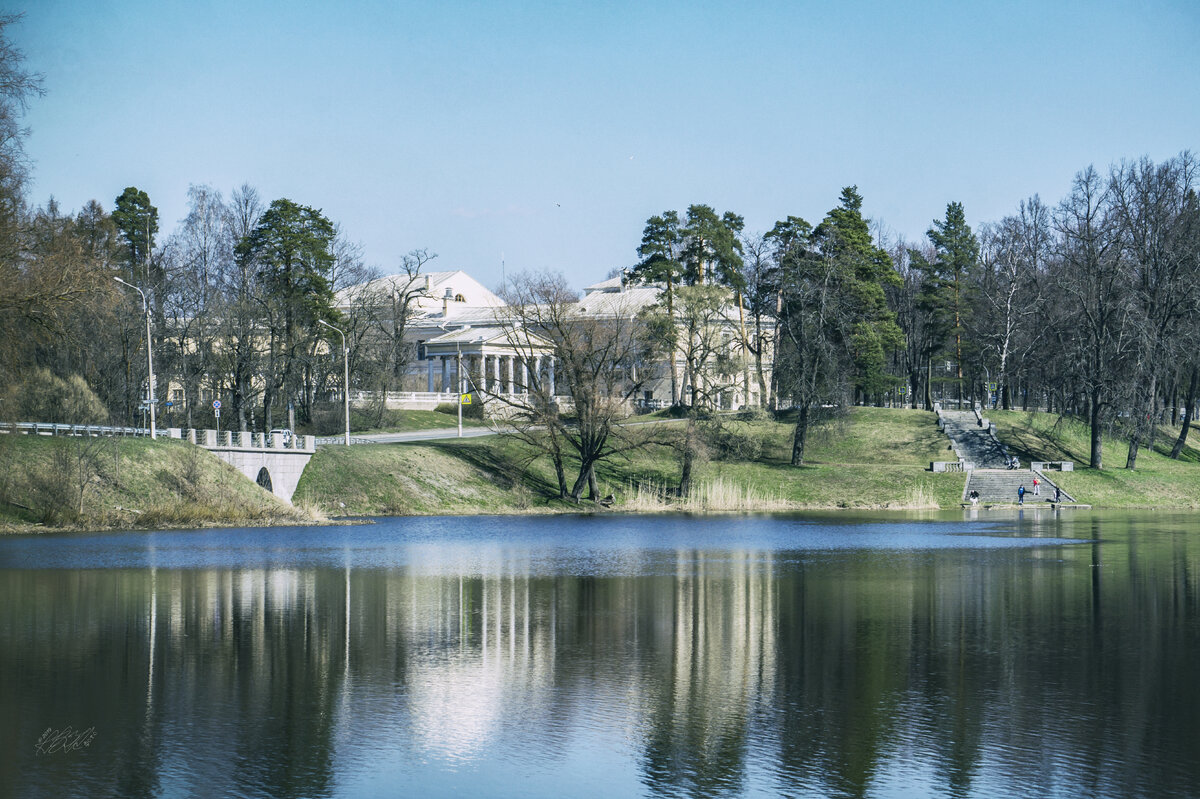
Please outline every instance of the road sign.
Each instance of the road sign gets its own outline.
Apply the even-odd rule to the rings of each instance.
[[[462,394],[460,401],[462,405],[472,405],[472,395],[468,393],[469,394]]]
[[[219,410],[222,406],[220,400],[214,400],[212,404],[212,406],[215,410],[219,411]]]
[[[168,401],[164,403],[166,407],[173,407],[174,404],[173,401]]]
[[[989,381],[988,386],[989,391],[993,391],[993,392],[997,390],[997,383],[995,382],[990,382]]]
[[[900,395],[904,395],[908,393],[908,388],[905,386],[899,386],[898,388],[898,392]]]
[[[220,409],[215,407],[214,412],[215,418],[220,418]]]

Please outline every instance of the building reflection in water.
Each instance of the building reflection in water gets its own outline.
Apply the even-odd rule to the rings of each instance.
[[[914,786],[942,795],[1032,790],[1050,783],[1095,794],[1122,795],[1152,767],[1163,793],[1193,785],[1200,776],[1197,691],[1186,652],[1198,652],[1196,558],[1174,543],[1170,553],[1129,546],[1099,581],[1092,546],[998,552],[792,554],[774,552],[684,550],[643,554],[637,563],[614,563],[615,574],[564,576],[536,568],[521,551],[442,552],[416,569],[289,568],[248,570],[6,571],[0,589],[1,674],[2,744],[19,755],[0,765],[0,784],[24,786],[14,795],[268,794],[274,796],[366,795],[400,785],[550,792],[565,781],[667,795],[706,795],[752,790],[858,796]],[[30,747],[45,726],[98,727],[88,758],[36,760]]]

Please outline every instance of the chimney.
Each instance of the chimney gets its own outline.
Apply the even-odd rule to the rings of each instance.
[[[452,288],[446,287],[443,299],[443,317],[448,316],[448,308],[450,302],[454,297]]]
[[[430,294],[432,289],[432,279],[431,275],[427,274],[424,277],[424,285],[426,294]]]

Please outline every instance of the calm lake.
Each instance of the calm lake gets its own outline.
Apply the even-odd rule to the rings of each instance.
[[[887,515],[395,518],[361,526],[0,537],[0,797],[724,796],[1166,797],[1200,795],[1200,515],[1026,512]]]

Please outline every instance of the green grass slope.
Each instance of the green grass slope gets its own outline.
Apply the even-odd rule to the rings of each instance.
[[[847,418],[820,425],[810,433],[805,467],[789,466],[793,427],[790,421],[727,422],[726,429],[748,445],[749,456],[723,457],[716,451],[696,465],[694,498],[682,503],[669,494],[678,483],[680,466],[673,450],[653,446],[603,463],[596,472],[602,495],[613,494],[616,510],[765,510],[855,508],[931,508],[956,506],[961,496],[964,476],[927,472],[929,461],[947,459],[948,442],[936,427],[934,415],[920,411],[854,407]],[[577,505],[558,501],[552,464],[519,442],[503,437],[410,444],[320,448],[301,479],[296,498],[334,514],[516,513],[578,509]],[[577,474],[568,462],[568,480]]]
[[[0,530],[144,528],[191,526],[311,522],[310,516],[283,503],[208,451],[181,441],[167,439],[71,438],[0,434]]]
[[[1090,436],[1088,426],[1080,420],[1049,414],[1012,411],[992,411],[987,415],[997,424],[997,436],[1025,462],[1036,460],[1073,460],[1077,471],[1061,475],[1061,487],[1080,501],[1097,507],[1138,509],[1145,508],[1200,509],[1200,441],[1195,430],[1189,434],[1189,443],[1176,461],[1168,457],[1179,431],[1178,427],[1162,426],[1152,448],[1140,450],[1135,471],[1125,469],[1128,441],[1105,435],[1103,442],[1103,470],[1087,468],[1090,457]]]

